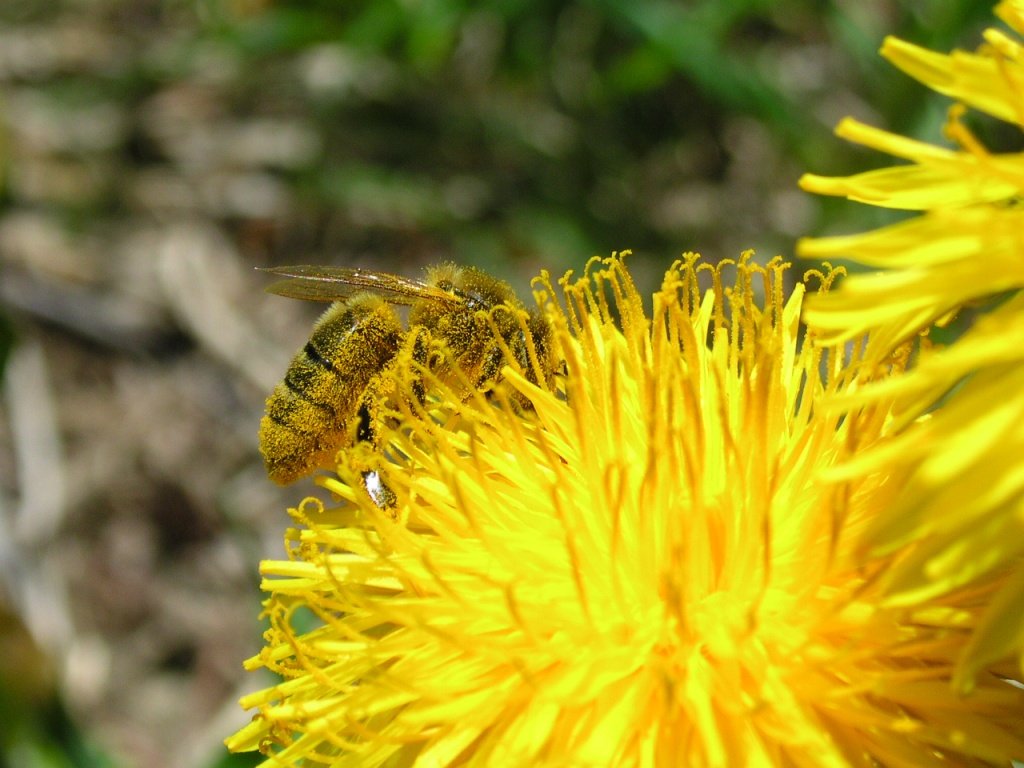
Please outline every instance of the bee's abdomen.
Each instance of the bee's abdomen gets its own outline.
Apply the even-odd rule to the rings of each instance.
[[[401,326],[393,310],[378,298],[362,296],[332,306],[319,321],[308,343],[295,357],[284,379],[269,397],[260,429],[260,443],[268,474],[275,482],[284,485],[306,476],[331,459],[347,441],[364,391],[372,378],[394,357],[402,339]]]

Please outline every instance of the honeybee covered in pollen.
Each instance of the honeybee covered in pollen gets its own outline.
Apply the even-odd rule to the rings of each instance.
[[[280,485],[289,484],[332,462],[338,451],[361,441],[376,442],[375,413],[382,377],[396,365],[420,365],[454,388],[466,381],[479,390],[499,381],[503,366],[513,361],[535,384],[539,374],[549,385],[553,374],[550,325],[536,309],[527,312],[509,285],[478,270],[445,264],[430,268],[423,281],[368,270],[320,266],[281,267],[264,270],[284,277],[266,290],[287,297],[333,303],[316,324],[309,340],[294,358],[284,378],[269,397],[260,428],[260,445],[269,477]],[[367,489],[375,499],[385,491],[370,486],[379,479],[366,477]],[[403,325],[394,306],[409,306],[407,326]],[[420,400],[427,396],[421,381],[413,389]],[[448,351],[444,356],[431,353],[436,341]],[[507,360],[502,345],[514,360]]]

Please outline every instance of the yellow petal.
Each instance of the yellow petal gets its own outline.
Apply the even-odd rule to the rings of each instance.
[[[950,55],[939,54],[892,37],[886,37],[880,53],[896,66],[911,76],[939,92],[1005,121],[1020,124],[1020,91],[1017,86],[1024,76],[1020,65],[1012,62],[998,62],[989,56],[957,52]]]
[[[1018,562],[1014,568],[1012,576],[987,608],[962,656],[953,680],[954,687],[964,692],[974,689],[975,681],[987,666],[1018,652],[1024,645],[1024,623],[1019,616],[1024,605],[1024,567]],[[1024,538],[1024,508],[1018,514],[1019,523],[1015,536]]]

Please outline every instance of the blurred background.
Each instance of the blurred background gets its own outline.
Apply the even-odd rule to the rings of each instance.
[[[0,556],[0,766],[251,766],[251,756],[228,757],[220,741],[249,718],[235,703],[241,694],[272,682],[243,672],[240,662],[261,648],[257,561],[281,555],[287,506],[318,490],[308,480],[283,491],[266,480],[255,436],[264,401],[321,308],[261,293],[268,280],[252,268],[301,262],[359,266],[417,276],[424,265],[446,259],[478,266],[509,280],[528,300],[530,279],[545,267],[557,275],[616,249],[634,249],[633,270],[647,293],[679,254],[692,249],[715,261],[754,247],[760,259],[788,256],[799,234],[856,231],[887,221],[883,211],[803,195],[795,186],[803,170],[838,175],[887,164],[885,159],[843,144],[830,131],[844,114],[928,140],[938,140],[947,105],[875,55],[887,32],[935,49],[975,45],[992,3],[957,0],[627,0],[471,2],[452,0],[0,0]]]

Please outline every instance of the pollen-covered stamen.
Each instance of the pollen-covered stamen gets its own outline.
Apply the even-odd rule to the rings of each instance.
[[[950,681],[953,655],[978,611],[977,594],[950,595],[946,604],[909,612],[881,602],[875,581],[889,561],[858,558],[858,537],[891,499],[893,483],[883,469],[869,477],[824,481],[837,462],[879,439],[889,419],[882,406],[843,415],[828,404],[872,371],[858,368],[858,352],[827,357],[799,334],[800,287],[785,299],[781,261],[758,266],[747,254],[737,263],[711,270],[712,291],[699,294],[697,257],[687,256],[666,275],[649,319],[620,258],[591,263],[581,279],[542,289],[551,349],[563,363],[551,386],[532,380],[514,334],[503,334],[501,382],[485,393],[476,391],[441,343],[433,365],[396,366],[390,373],[378,452],[339,467],[340,480],[323,481],[347,506],[298,516],[291,562],[264,564],[271,595],[272,647],[251,663],[275,666],[292,679],[252,698],[262,718],[231,740],[232,749],[263,743],[280,762],[304,757],[336,765],[679,765],[848,765],[867,759],[886,765],[916,760],[958,764],[1024,752],[1009,713],[1024,703],[1017,691],[985,679],[974,699],[992,718],[929,687]],[[376,472],[396,495],[395,515],[385,514],[366,491],[362,472]],[[324,625],[301,636],[292,626],[294,604],[307,604]],[[488,316],[499,329],[506,320],[529,321],[497,313]],[[407,397],[417,380],[427,396]]]

